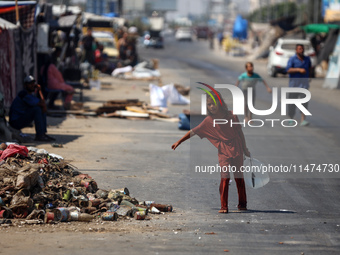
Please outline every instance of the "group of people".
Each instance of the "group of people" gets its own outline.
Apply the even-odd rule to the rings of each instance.
[[[218,158],[221,169],[228,169],[232,168],[237,170],[234,175],[238,193],[238,210],[242,211],[247,210],[247,198],[244,178],[241,169],[244,159],[244,155],[250,157],[250,153],[247,147],[245,138],[242,129],[240,125],[219,125],[214,128],[214,119],[225,119],[229,122],[239,123],[238,117],[228,110],[228,106],[223,99],[220,92],[215,93],[209,92],[212,97],[208,97],[206,106],[208,115],[200,124],[189,131],[180,139],[171,146],[174,151],[180,144],[196,135],[201,138],[207,138],[218,150]],[[309,89],[309,73],[311,66],[311,61],[309,57],[304,55],[304,46],[299,43],[296,47],[296,55],[290,58],[287,65],[287,72],[290,78],[289,83],[289,87],[302,88]],[[247,101],[247,88],[254,87],[258,81],[262,81],[269,93],[273,92],[268,85],[258,74],[254,72],[254,68],[253,63],[247,62],[245,66],[246,72],[240,75],[236,84],[237,87],[241,83],[242,89],[245,94],[245,120],[251,120],[251,114],[248,110]],[[218,213],[228,213],[228,195],[230,176],[230,171],[225,172],[221,171],[221,179],[219,189],[220,194],[221,208]],[[296,111],[296,106],[292,104],[288,106],[288,113],[291,119],[293,119]],[[305,120],[305,116],[301,111],[301,126],[306,126],[310,123]],[[300,97],[301,93],[290,93],[288,98],[296,98]],[[214,103],[221,99],[221,105]],[[253,103],[255,98],[255,93],[253,93]],[[307,102],[304,107],[308,107]]]

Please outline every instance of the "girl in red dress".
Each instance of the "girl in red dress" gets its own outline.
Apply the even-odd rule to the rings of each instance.
[[[247,202],[245,184],[242,173],[240,169],[243,164],[243,154],[250,157],[250,154],[247,148],[243,132],[241,128],[241,124],[234,124],[239,122],[238,117],[228,110],[227,106],[220,94],[218,93],[222,103],[221,105],[215,104],[212,98],[208,96],[207,103],[207,108],[208,116],[199,125],[188,132],[179,140],[171,146],[174,151],[182,142],[183,142],[197,134],[201,138],[207,138],[218,150],[218,158],[221,169],[236,168],[237,171],[233,173],[237,187],[239,200],[238,207],[239,210],[247,210]],[[230,177],[229,171],[221,171],[221,179],[219,191],[220,191],[221,207],[218,213],[228,213],[228,193]],[[228,120],[227,124],[214,125],[214,119],[219,119]],[[215,102],[219,102],[217,97],[212,91],[211,93],[215,98]]]

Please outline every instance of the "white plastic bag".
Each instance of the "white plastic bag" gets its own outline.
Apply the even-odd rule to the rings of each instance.
[[[151,84],[149,85],[150,93],[150,98],[151,106],[167,107],[167,98],[164,94],[162,88],[153,84]]]
[[[251,188],[256,189],[265,186],[269,181],[270,180],[269,175],[267,172],[263,172],[262,170],[263,163],[258,160],[254,158],[252,158],[246,157],[246,158],[244,162],[244,170],[243,175],[245,182],[246,185]]]

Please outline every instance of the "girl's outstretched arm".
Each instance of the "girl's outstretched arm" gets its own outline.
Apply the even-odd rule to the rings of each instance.
[[[196,134],[191,130],[187,132],[182,138],[172,145],[172,149],[174,150],[183,142],[187,140]]]

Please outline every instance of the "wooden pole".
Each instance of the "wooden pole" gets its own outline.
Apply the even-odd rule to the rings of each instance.
[[[16,23],[18,24],[20,22],[19,19],[19,13],[18,4],[18,0],[15,0],[15,4],[16,18]]]

